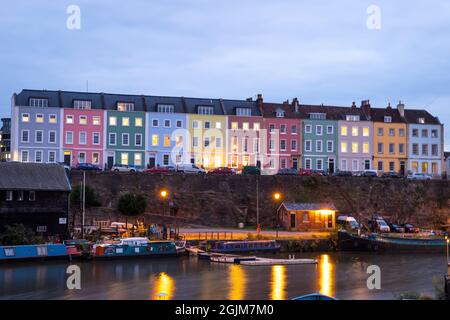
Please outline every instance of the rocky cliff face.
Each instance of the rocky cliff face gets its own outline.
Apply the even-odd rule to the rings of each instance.
[[[276,220],[276,210],[279,204],[273,200],[272,194],[280,191],[285,201],[298,202],[333,202],[341,213],[349,213],[361,219],[367,218],[374,214],[385,216],[393,221],[417,223],[424,227],[434,227],[447,223],[450,218],[450,181],[445,180],[427,181],[409,181],[401,179],[382,179],[347,177],[246,176],[240,175],[235,176],[135,174],[111,173],[87,173],[87,185],[95,189],[103,207],[88,209],[88,219],[107,220],[116,220],[121,218],[116,209],[118,197],[127,192],[142,193],[148,197],[146,220],[157,222],[166,219],[176,219],[178,224],[197,224],[211,226],[236,226],[240,221],[247,225],[256,223],[257,187],[258,182],[260,217],[261,223],[266,227],[274,225]],[[71,172],[70,177],[73,186],[79,185],[82,180],[82,174],[78,172]],[[163,203],[158,194],[163,188],[170,192],[170,203]],[[164,218],[162,213],[169,214],[169,207],[174,218]],[[71,208],[74,212],[79,209]]]

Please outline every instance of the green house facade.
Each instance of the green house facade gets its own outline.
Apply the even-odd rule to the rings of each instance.
[[[115,164],[135,166],[139,168],[144,168],[145,164],[145,133],[146,121],[145,112],[137,111],[122,111],[108,110],[106,120],[106,154],[105,156],[107,167],[111,168]]]
[[[338,160],[338,122],[335,120],[329,120],[326,112],[321,112],[321,110],[303,110],[304,113],[302,117],[302,167],[305,169],[326,171],[332,173],[336,171]]]

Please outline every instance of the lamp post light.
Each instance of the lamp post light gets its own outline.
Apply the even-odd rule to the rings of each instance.
[[[163,190],[160,191],[160,196],[163,202],[163,216],[165,216],[165,204],[167,197],[168,199],[169,193],[168,191],[163,189]]]
[[[273,194],[273,198],[275,201],[278,205],[282,198],[282,194],[279,192],[277,192]],[[278,209],[276,213],[277,218],[276,233],[276,238],[278,238],[279,221],[279,216]]]

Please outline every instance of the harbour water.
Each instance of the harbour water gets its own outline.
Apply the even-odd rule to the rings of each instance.
[[[257,267],[212,263],[191,257],[172,259],[149,259],[85,262],[75,262],[81,269],[81,290],[68,290],[66,284],[68,262],[46,262],[6,265],[0,265],[0,299],[193,299],[197,300],[208,299],[220,300],[231,299],[245,299],[282,300],[309,293],[317,292],[343,299],[396,299],[401,292],[419,292],[434,296],[436,280],[441,282],[446,271],[446,256],[419,254],[391,254],[313,253],[311,254],[297,254],[295,258],[318,258],[318,265],[261,266]],[[381,268],[381,290],[367,290],[367,267],[375,264]]]

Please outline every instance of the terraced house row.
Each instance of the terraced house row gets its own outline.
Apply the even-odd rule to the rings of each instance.
[[[205,168],[228,166],[238,168],[248,165],[259,165],[265,174],[273,174],[284,168],[299,168],[330,171],[362,171],[366,169],[373,169],[383,172],[420,172],[438,175],[444,171],[443,160],[443,124],[426,110],[408,109],[400,102],[396,107],[373,108],[368,100],[346,106],[304,105],[297,98],[281,103],[268,103],[263,101],[262,95],[244,100],[194,98],[36,90],[25,90],[12,96],[11,152],[13,161],[32,162],[63,162],[73,166],[79,163],[92,163],[108,169],[115,164],[133,165],[141,168],[189,163],[194,163]]]

